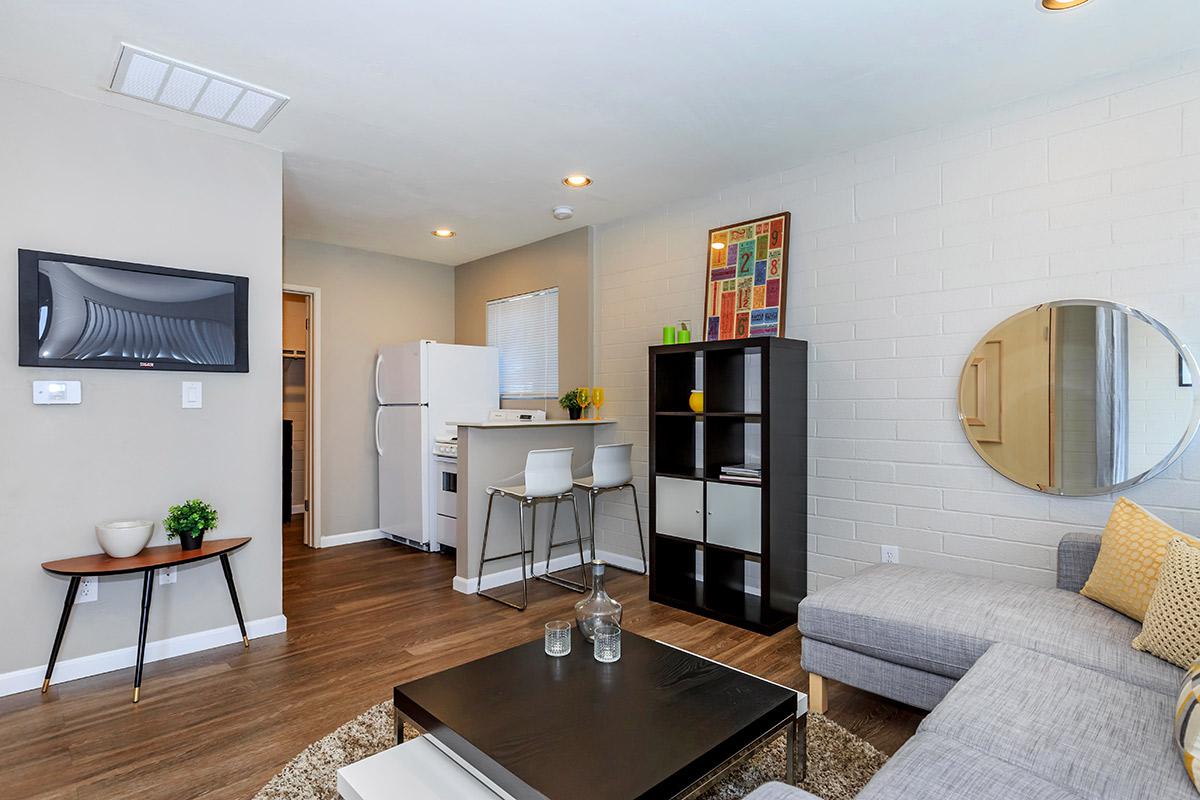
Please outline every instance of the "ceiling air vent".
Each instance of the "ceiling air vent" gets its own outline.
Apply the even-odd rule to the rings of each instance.
[[[121,54],[109,88],[114,92],[257,132],[261,131],[290,99],[285,95],[127,44],[122,44]]]

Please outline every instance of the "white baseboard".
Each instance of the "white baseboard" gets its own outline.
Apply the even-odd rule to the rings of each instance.
[[[292,505],[291,510],[291,514],[300,514],[305,512],[305,508],[303,503]]]
[[[484,583],[484,589],[489,589],[521,581],[521,570],[520,566],[510,568],[487,574]],[[559,556],[551,559],[549,571],[556,572],[573,567],[578,567],[580,557],[576,554]],[[453,589],[463,594],[474,594],[478,589],[478,578],[463,578],[456,575],[452,582]],[[533,565],[533,575],[541,575],[547,572],[544,561],[539,561]],[[566,575],[567,579],[572,579],[570,575]]]
[[[322,536],[320,544],[321,548],[351,544],[375,540],[383,538],[383,534],[381,530],[377,529],[366,530]]]
[[[519,566],[487,574],[484,584],[485,590],[518,582],[521,578],[521,571]],[[638,571],[643,567],[640,557],[632,557],[604,551],[598,551],[596,556],[612,565]],[[556,572],[578,566],[578,555],[569,554],[553,558],[550,563],[550,572]],[[479,584],[476,578],[466,578],[455,576],[452,583],[453,590],[466,594],[475,594]],[[534,575],[545,574],[544,562],[540,561],[534,565]],[[567,579],[572,579],[570,575],[566,575]]]
[[[147,642],[144,662],[149,663],[235,643],[241,644],[241,632],[235,623],[229,626]],[[55,667],[52,683],[57,684],[134,666],[136,662],[136,646],[123,648],[59,661]],[[0,697],[41,687],[47,665],[40,666],[0,674]],[[286,616],[278,616],[248,621],[246,625],[248,638],[255,639],[284,632],[287,628]]]

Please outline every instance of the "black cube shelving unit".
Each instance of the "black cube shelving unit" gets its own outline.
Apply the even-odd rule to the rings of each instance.
[[[756,337],[747,339],[655,346],[649,349],[650,599],[762,633],[774,633],[796,622],[798,604],[807,591],[807,342],[773,337]],[[761,484],[747,484],[721,480],[721,467],[748,462],[761,464]],[[692,413],[687,403],[694,388],[704,389],[704,413]],[[746,575],[758,569],[758,589],[747,585]]]

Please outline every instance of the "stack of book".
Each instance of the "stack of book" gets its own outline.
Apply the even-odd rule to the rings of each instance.
[[[724,481],[753,484],[761,484],[761,466],[748,464],[726,465],[720,468],[720,480]]]

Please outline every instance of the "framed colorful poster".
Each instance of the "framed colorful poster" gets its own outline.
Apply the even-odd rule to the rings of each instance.
[[[705,341],[746,338],[752,336],[782,336],[784,328],[784,308],[786,301],[786,277],[790,220],[790,211],[709,230],[708,263],[705,304]]]

